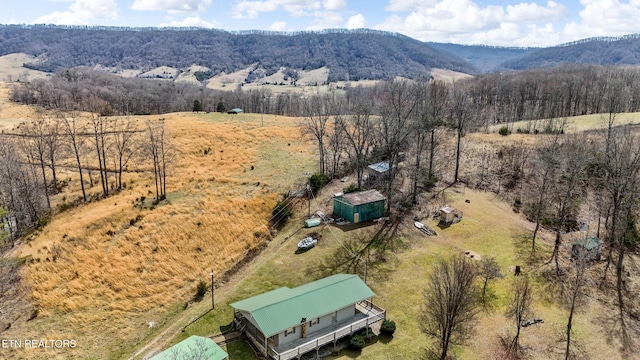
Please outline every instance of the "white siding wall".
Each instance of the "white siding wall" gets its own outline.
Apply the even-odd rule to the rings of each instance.
[[[319,323],[311,326],[308,323],[315,319],[307,319],[307,328],[306,332],[307,338],[315,336],[313,334],[333,325],[332,319],[335,313],[335,312],[321,317]],[[277,346],[283,346],[289,344],[294,341],[301,338],[301,331],[302,333],[301,325],[297,325],[295,328],[295,333],[285,336],[284,331],[278,334]],[[353,304],[337,311],[337,322],[341,322],[353,318],[356,313],[355,304]],[[252,320],[252,318],[248,317]]]
[[[286,338],[284,332],[278,334],[278,340],[279,346],[287,345],[297,339],[301,338],[301,327],[302,326],[299,325],[295,326],[295,333],[287,335]]]
[[[355,308],[355,304],[353,304],[349,306],[338,311],[338,322],[340,322],[346,320],[355,316],[355,312],[356,312]]]
[[[314,321],[317,319],[310,319],[307,324],[307,337],[308,337],[312,334],[330,326],[331,326],[333,313],[324,316],[319,319],[319,323],[311,326],[309,324],[310,321]]]

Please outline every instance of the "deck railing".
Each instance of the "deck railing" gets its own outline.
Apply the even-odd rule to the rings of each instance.
[[[273,358],[279,360],[286,360],[296,358],[302,354],[309,352],[329,343],[334,342],[343,337],[351,334],[357,331],[386,318],[386,311],[379,307],[368,301],[364,301],[356,304],[356,309],[368,317],[357,321],[339,328],[328,334],[310,340],[292,349],[278,353],[272,348],[269,349],[269,355]]]

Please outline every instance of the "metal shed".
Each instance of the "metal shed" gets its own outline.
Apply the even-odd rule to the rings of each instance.
[[[226,360],[229,359],[228,354],[217,345],[212,339],[200,336],[193,335],[188,338],[164,351],[152,357],[151,360],[190,359]]]
[[[335,217],[340,217],[352,223],[357,223],[379,218],[384,216],[386,197],[376,190],[365,191],[350,193],[334,198],[333,205],[333,213]]]

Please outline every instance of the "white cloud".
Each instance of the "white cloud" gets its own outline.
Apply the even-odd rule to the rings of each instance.
[[[345,27],[348,29],[352,29],[365,28],[366,26],[366,21],[365,17],[361,14],[356,14],[358,15],[351,16],[348,20]]]
[[[305,30],[318,30],[330,28],[336,28],[343,24],[343,19],[341,14],[337,12],[331,11],[315,11],[314,14],[314,18],[310,25]]]
[[[528,23],[540,21],[548,21],[560,20],[568,15],[568,11],[564,6],[554,2],[555,1],[548,1],[546,8],[535,3],[520,3],[516,5],[508,5],[506,8],[506,15],[504,20],[517,23],[523,22]]]
[[[187,17],[182,20],[178,21],[172,21],[169,23],[163,23],[158,26],[162,27],[195,27],[210,28],[214,28],[216,25],[215,21],[209,22],[202,20],[198,15],[193,17]]]
[[[580,2],[585,6],[579,13],[580,17],[580,22],[572,22],[567,24],[563,30],[565,37],[571,40],[597,36],[613,36],[640,32],[640,1],[632,1],[628,3],[622,3],[617,0],[593,1],[586,1],[584,0]]]
[[[118,6],[114,0],[76,0],[70,5],[68,10],[63,12],[57,11],[47,15],[42,16],[34,20],[34,23],[39,23],[65,25],[86,25],[91,24],[92,20],[99,19],[110,19],[114,20],[118,18]]]
[[[419,8],[424,7],[432,6],[437,4],[438,0],[389,0],[389,3],[385,9],[386,11],[395,12],[401,12],[412,11]]]
[[[346,7],[347,3],[346,0],[324,0],[322,4],[323,4],[323,8],[327,10],[337,10]]]
[[[270,27],[270,30],[275,31],[284,31],[286,28],[287,23],[283,21],[277,21],[273,23],[272,23]]]
[[[284,10],[294,17],[304,16],[308,16],[313,12],[321,9],[322,5],[320,1],[316,0],[266,0],[262,1],[246,0],[242,0],[233,6],[234,18],[246,18],[253,19],[258,17],[259,13],[268,12],[273,12],[280,9]],[[329,0],[330,3],[334,1]]]
[[[131,6],[131,9],[136,10],[161,11],[165,11],[169,13],[180,13],[202,11],[207,10],[211,5],[212,0],[135,0]]]
[[[539,32],[547,28],[546,24],[562,20],[568,16],[568,11],[564,6],[553,1],[548,1],[545,6],[534,2],[506,6],[490,5],[483,5],[473,0],[429,0],[425,1],[407,0],[390,0],[386,10],[395,12],[374,28],[399,32],[423,41],[432,41],[466,43],[480,43],[498,45],[512,45],[516,42],[520,43],[521,38],[532,39],[527,36],[535,31]],[[537,39],[542,42],[547,39]]]

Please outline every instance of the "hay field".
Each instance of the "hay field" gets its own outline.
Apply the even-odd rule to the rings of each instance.
[[[49,75],[48,73],[41,71],[24,68],[23,64],[35,60],[35,57],[24,53],[15,53],[2,56],[0,56],[0,81],[7,81],[10,79],[14,81],[19,79],[24,80],[29,80],[37,78],[43,78]]]
[[[10,352],[8,357],[102,359],[127,357],[140,342],[174,320],[174,316],[193,295],[198,281],[208,281],[211,268],[220,275],[238,262],[250,251],[269,239],[268,220],[279,195],[314,169],[313,146],[301,138],[296,119],[266,116],[263,128],[260,119],[252,115],[198,114],[162,114],[167,124],[167,131],[176,150],[167,178],[167,200],[152,206],[152,174],[147,172],[125,174],[126,189],[103,200],[88,203],[55,216],[44,228],[17,247],[11,254],[29,259],[23,273],[40,312],[36,319],[15,324],[3,334],[4,338],[47,338],[76,339],[76,349]],[[54,203],[80,196],[77,189],[56,196]],[[68,173],[71,188],[79,187],[74,173]],[[99,183],[88,192],[99,192]],[[140,121],[159,117],[139,117]]]
[[[570,133],[574,133],[597,129],[606,129],[609,114],[591,114],[571,117],[567,117],[567,122],[565,128],[565,132]],[[492,125],[488,127],[488,132],[493,133],[497,133],[501,127],[506,125],[515,134],[518,128],[525,129],[530,129],[531,133],[535,129],[543,130],[548,119],[542,120],[526,120],[505,124]],[[622,113],[616,114],[615,121],[615,125],[636,124],[640,124],[640,113]],[[556,119],[557,122],[562,119]]]

